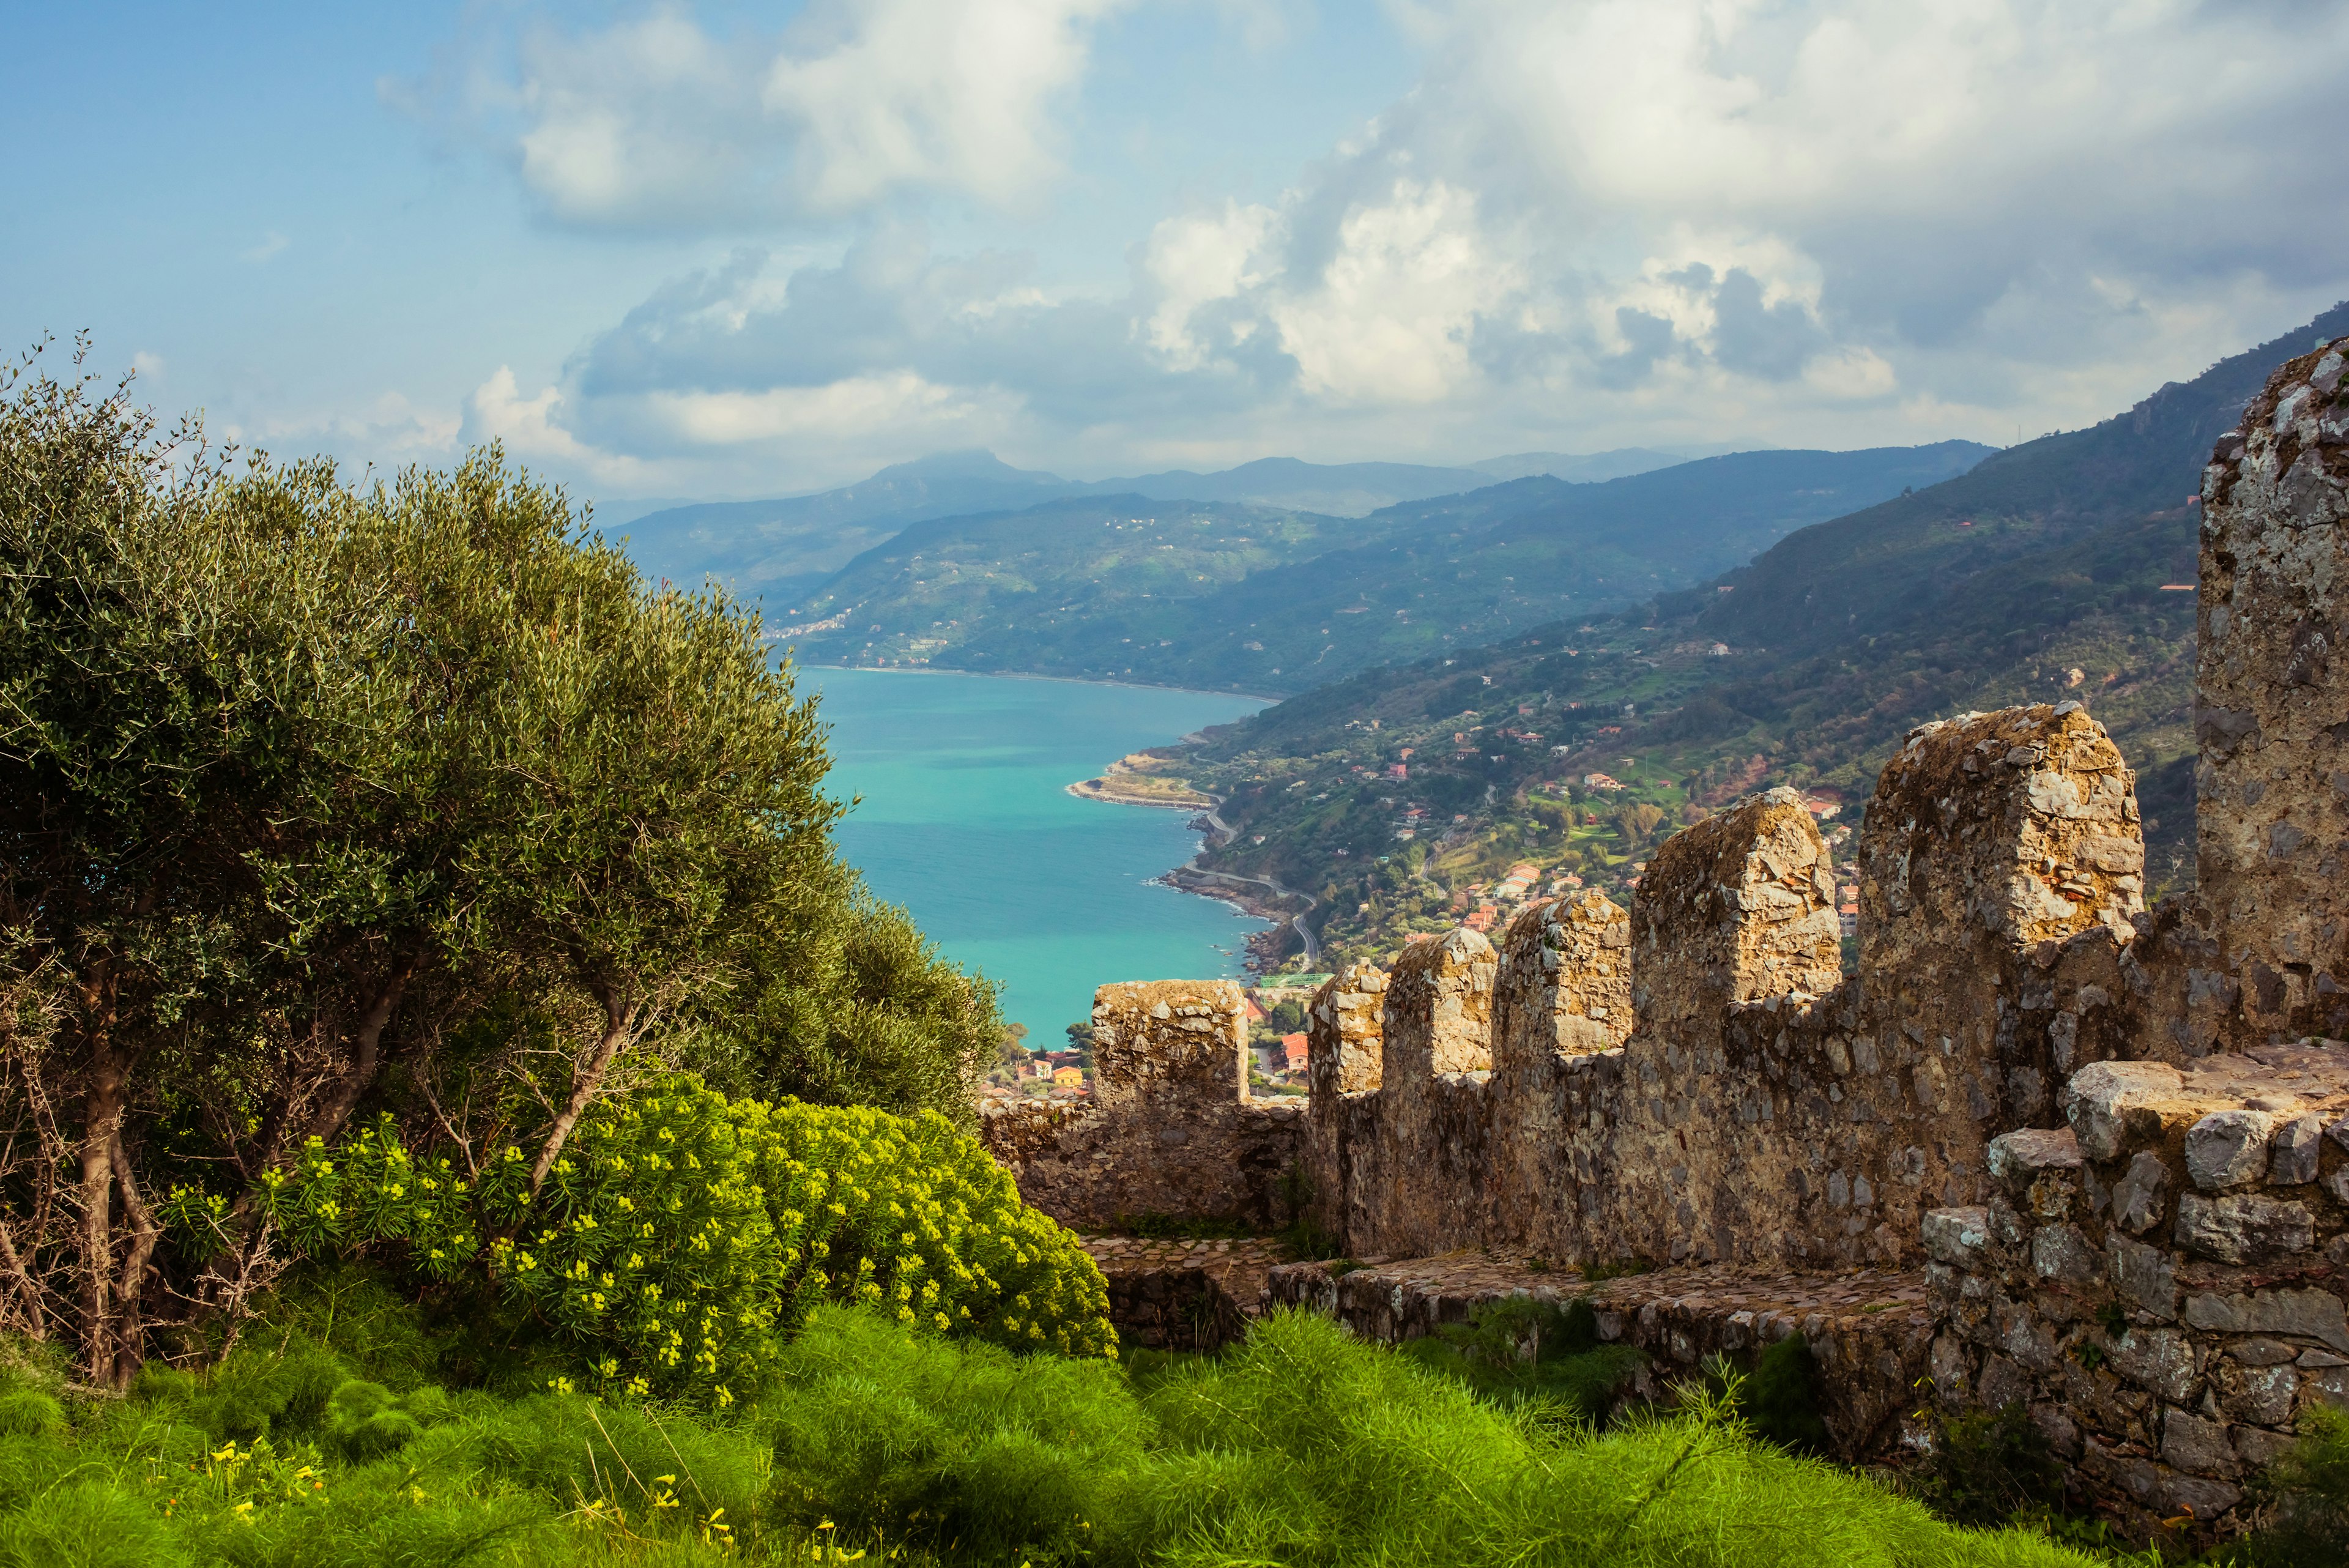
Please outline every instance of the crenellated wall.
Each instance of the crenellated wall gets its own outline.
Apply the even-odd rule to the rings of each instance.
[[[1628,1261],[1814,1273],[1930,1268],[1934,1376],[1945,1399],[2026,1403],[2095,1499],[2122,1515],[2230,1517],[2244,1478],[2278,1449],[2308,1401],[2349,1402],[2349,400],[2343,396],[2344,341],[2282,367],[2205,473],[2197,706],[2199,892],[2148,912],[2132,773],[2079,702],[1965,715],[1915,729],[1881,773],[1861,830],[1857,972],[1843,975],[1826,846],[1792,791],[1759,794],[1671,837],[1651,861],[1628,913],[1594,891],[1527,908],[1494,945],[1466,928],[1335,976],[1309,1009],[1310,1112],[1247,1099],[1236,989],[1225,982],[1103,987],[1095,1012],[1102,1103],[1084,1116],[989,1112],[989,1137],[1031,1200],[1080,1225],[1138,1211],[1276,1218],[1299,1192],[1352,1255],[1402,1258],[1485,1248],[1573,1266]]]

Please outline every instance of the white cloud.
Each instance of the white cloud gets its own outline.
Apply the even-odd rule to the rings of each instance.
[[[1192,194],[1133,244],[1126,279],[1063,284],[1009,249],[934,254],[917,223],[874,221],[837,261],[786,268],[755,254],[667,283],[594,341],[539,395],[485,386],[472,415],[562,462],[740,492],[833,482],[858,464],[982,442],[1070,472],[1102,473],[1156,458],[1464,457],[1497,450],[1731,440],[1844,446],[2076,426],[2310,314],[2349,288],[2329,224],[2338,204],[2334,86],[2349,58],[2349,9],[2169,0],[1472,0],[1394,4],[1427,52],[1418,85],[1268,200]],[[580,223],[741,225],[856,209],[924,192],[1012,205],[1052,174],[1058,120],[1111,0],[833,0],[781,37],[720,40],[674,8],[588,34],[531,34],[512,80],[516,158],[548,209]]]
[[[949,192],[998,209],[1022,205],[1059,171],[1057,109],[1085,74],[1092,25],[1123,0],[820,0],[781,34],[714,36],[682,5],[669,5],[597,30],[570,31],[544,20],[525,27],[510,46],[487,34],[467,37],[444,61],[440,76],[421,83],[387,82],[386,96],[431,122],[460,127],[510,156],[526,187],[552,217],[585,226],[725,228],[835,217],[907,193]]]
[[[511,454],[527,464],[550,464],[559,470],[583,473],[596,482],[628,490],[651,479],[646,463],[630,455],[606,452],[579,440],[558,419],[564,399],[558,388],[547,387],[529,398],[522,395],[512,369],[502,365],[470,397],[464,426],[469,445],[500,441]]]
[[[1525,289],[1524,273],[1512,260],[1495,254],[1479,228],[1475,194],[1440,181],[1426,184],[1402,179],[1378,201],[1353,206],[1338,222],[1335,249],[1316,277],[1291,280],[1269,310],[1284,347],[1299,364],[1299,389],[1306,395],[1347,403],[1430,404],[1465,389],[1481,376],[1471,357],[1471,339],[1481,317],[1505,310]]]
[[[264,264],[273,259],[288,248],[290,242],[283,233],[272,230],[256,244],[240,253],[240,259],[254,265]]]

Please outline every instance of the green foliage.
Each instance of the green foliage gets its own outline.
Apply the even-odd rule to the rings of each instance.
[[[874,1315],[825,1307],[782,1355],[775,1418],[773,1509],[779,1520],[806,1527],[831,1519],[853,1530],[885,1532],[927,1546],[949,1561],[994,1563],[1092,1561],[1096,1550],[1115,1559],[1126,1537],[1133,1485],[1152,1434],[1119,1366],[1106,1360],[1016,1359],[991,1346],[959,1346],[916,1336]]]
[[[2268,1517],[2267,1526],[2249,1542],[2249,1562],[2266,1567],[2349,1561],[2349,1412],[2313,1406],[2301,1416],[2298,1440],[2258,1479],[2254,1496]]]
[[[1963,1524],[1992,1525],[2033,1509],[2055,1509],[2063,1502],[2064,1473],[2044,1434],[2017,1402],[1995,1409],[1975,1408],[1935,1417],[1932,1454],[1920,1474],[1920,1495],[1940,1514]]]
[[[1754,1371],[1745,1383],[1740,1402],[1741,1413],[1759,1436],[1800,1453],[1824,1453],[1829,1435],[1818,1409],[1816,1361],[1806,1336],[1796,1332],[1768,1346],[1756,1359]]]
[[[1010,1179],[978,1145],[931,1112],[908,1119],[873,1110],[733,1100],[682,1075],[594,1109],[533,1196],[521,1150],[512,1147],[474,1184],[443,1158],[418,1160],[385,1121],[332,1151],[314,1142],[290,1174],[264,1178],[265,1206],[299,1246],[313,1251],[394,1243],[428,1281],[486,1284],[577,1349],[596,1381],[629,1394],[730,1403],[767,1378],[780,1345],[825,1300],[868,1304],[926,1332],[978,1336],[1017,1349],[1101,1357],[1113,1349],[1104,1282],[1072,1234],[1021,1201]]]
[[[1461,1382],[1483,1397],[1506,1406],[1548,1407],[1584,1422],[1601,1423],[1647,1358],[1633,1347],[1599,1343],[1593,1309],[1579,1296],[1561,1304],[1529,1297],[1512,1297],[1477,1306],[1464,1324],[1440,1325],[1432,1335],[1406,1342],[1402,1352],[1423,1366]]]
[[[919,1334],[870,1309],[823,1304],[777,1357],[769,1395],[715,1421],[582,1394],[390,1391],[411,1376],[422,1315],[372,1300],[363,1281],[336,1274],[275,1303],[261,1350],[212,1376],[153,1375],[128,1397],[84,1404],[66,1436],[0,1438],[0,1563],[149,1563],[318,1568],[383,1564],[782,1562],[936,1561],[1005,1568],[1064,1564],[1324,1567],[1369,1563],[1574,1568],[1810,1568],[1930,1563],[1940,1568],[2085,1568],[2092,1561],[2034,1532],[1962,1531],[1861,1478],[1753,1440],[1724,1397],[1690,1389],[1679,1413],[1634,1417],[1602,1433],[1535,1401],[1509,1409],[1313,1314],[1278,1313],[1219,1356],[1137,1358],[1133,1376],[1106,1358],[1015,1357],[988,1344]],[[363,1458],[336,1435],[398,1407],[421,1428],[395,1450]],[[309,1331],[349,1318],[388,1334],[389,1360],[336,1352]],[[236,1438],[216,1425],[254,1402],[280,1413],[265,1437]],[[266,1388],[282,1345],[288,1390]],[[321,1358],[332,1387],[313,1398]]]
[[[96,1383],[126,1382],[149,1349],[135,1300],[81,1325],[87,1276],[211,1300],[192,1281],[209,1255],[252,1241],[255,1210],[206,1186],[212,1172],[277,1169],[375,1109],[437,1128],[456,1146],[526,1147],[533,1182],[609,1079],[625,1084],[642,1044],[743,1094],[931,1110],[968,1125],[968,1085],[997,1033],[992,989],[941,961],[899,911],[874,902],[833,855],[821,724],[749,610],[723,595],[650,588],[556,489],[510,469],[498,451],[354,487],[327,462],[231,464],[194,437],[167,441],[125,396],[15,369],[0,375],[0,1011],[7,1014],[0,1113],[29,1132],[0,1153],[10,1190],[82,1191],[34,1208],[56,1221],[15,1238],[27,1266],[0,1282],[0,1323],[59,1323]],[[149,1254],[139,1195],[174,1189],[185,1245]],[[94,1137],[97,1159],[78,1169],[54,1158]]]
[[[62,1407],[53,1396],[39,1388],[17,1388],[0,1390],[0,1436],[44,1436],[63,1428],[65,1418]]]

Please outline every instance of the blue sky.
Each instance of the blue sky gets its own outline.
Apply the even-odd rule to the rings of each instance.
[[[2027,0],[1464,0],[1346,5],[1213,0],[842,0],[818,5],[0,5],[0,132],[7,136],[0,337],[92,332],[99,368],[139,367],[147,396],[249,444],[383,463],[444,461],[492,437],[593,497],[748,496],[820,487],[927,452],[974,446],[1081,477],[1272,455],[1448,462],[1515,451],[1724,441],[1840,447],[1961,437],[1997,441],[2092,421],[2346,296],[2336,86],[2349,63],[2349,8],[2311,4]]]

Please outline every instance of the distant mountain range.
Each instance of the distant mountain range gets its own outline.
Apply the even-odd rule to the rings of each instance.
[[[1164,501],[1225,502],[1341,517],[1362,516],[1397,503],[1456,493],[1536,473],[1589,483],[1635,474],[1711,454],[1711,450],[1622,449],[1592,454],[1528,452],[1459,467],[1378,462],[1317,464],[1288,458],[1268,458],[1216,472],[1176,471],[1092,482],[1069,481],[1050,472],[1018,469],[982,451],[945,453],[885,468],[860,483],[823,493],[770,500],[606,506],[606,533],[627,537],[631,555],[650,577],[691,585],[714,577],[744,596],[763,597],[774,611],[802,600],[859,554],[894,536],[910,524],[947,516],[1022,510],[1056,498],[1123,494]]]
[[[1505,858],[1533,841],[1529,784],[1603,770],[1640,781],[1626,800],[1652,798],[1669,827],[1682,808],[1781,782],[1838,790],[1847,802],[1865,798],[1882,763],[1913,724],[1958,711],[2073,698],[2087,702],[2136,768],[2156,888],[2190,884],[2194,813],[2191,722],[2199,478],[2214,442],[2281,361],[2349,333],[2348,304],[2096,424],[1997,452],[1953,478],[1788,533],[1745,565],[1609,617],[1555,621],[1478,648],[1364,670],[1216,732],[1183,764],[1195,784],[1231,794],[1221,814],[1244,834],[1218,856],[1222,867],[1309,886],[1393,847],[1381,790],[1464,815],[1460,836]],[[1256,781],[1294,776],[1311,763],[1324,793],[1292,794]],[[1378,779],[1399,748],[1417,742],[1407,786]],[[1506,742],[1512,723],[1540,729],[1539,744]],[[1322,900],[1342,909],[1372,896],[1346,888]],[[1675,481],[1711,465],[1691,464],[1632,483]]]
[[[1448,647],[1487,642],[1561,615],[1605,610],[1688,585],[1751,556],[1793,529],[1963,472],[1993,450],[1965,441],[1848,452],[1760,452],[1710,458],[1591,484],[1539,476],[1397,504],[1356,518],[1233,500],[1169,501],[1133,493],[1061,498],[1021,510],[919,521],[855,557],[824,583],[781,632],[806,661],[1043,673],[1269,692],[1297,691],[1363,668]]]

